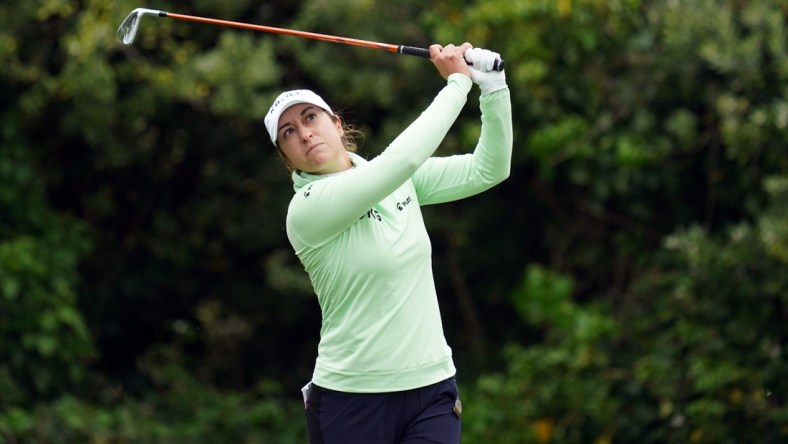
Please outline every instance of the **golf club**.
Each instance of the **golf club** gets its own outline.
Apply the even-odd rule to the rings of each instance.
[[[142,16],[148,15],[222,26],[232,27],[263,32],[288,35],[310,39],[326,41],[381,50],[390,52],[430,58],[429,50],[424,48],[375,42],[308,32],[230,21],[195,16],[172,13],[164,11],[141,8],[137,8],[132,11],[121,24],[118,30],[118,36],[123,44],[130,45],[134,42]],[[494,62],[493,70],[500,71],[504,70],[504,62],[501,58]]]

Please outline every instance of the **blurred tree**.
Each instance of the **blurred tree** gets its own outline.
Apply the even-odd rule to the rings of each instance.
[[[515,113],[515,154],[511,179],[480,197],[426,209],[446,330],[462,370],[468,442],[724,441],[726,434],[747,440],[785,434],[785,390],[777,376],[784,373],[786,225],[782,189],[787,171],[788,107],[785,5],[776,0],[736,0],[382,1],[201,1],[147,5],[173,11],[415,46],[465,41],[500,52],[506,60]],[[124,47],[115,38],[116,27],[137,4],[124,0],[44,0],[0,4],[0,287],[0,442],[216,440],[303,442],[297,388],[311,373],[321,319],[310,285],[287,242],[282,226],[292,186],[272,151],[260,121],[271,100],[284,88],[312,87],[369,134],[360,154],[376,156],[429,102],[443,82],[428,61],[365,49],[147,17],[134,46]],[[480,129],[475,92],[438,154],[470,152]]]
[[[36,45],[31,42],[39,36],[40,26],[27,28],[16,27],[21,19],[35,13],[37,8],[30,4],[16,6],[0,5],[0,62],[4,67],[0,76],[0,183],[0,412],[15,406],[28,406],[33,399],[47,399],[83,381],[87,374],[85,366],[96,354],[83,314],[78,309],[77,289],[81,282],[77,267],[90,251],[90,234],[86,223],[52,208],[47,197],[48,182],[43,174],[39,147],[31,138],[32,125],[28,116],[42,112],[43,100],[39,97],[19,94],[19,85],[27,87],[48,77],[49,61],[55,66],[62,61],[53,56],[55,49],[46,44]],[[68,12],[56,5],[38,10],[43,22],[52,16]]]
[[[83,317],[77,308],[75,289],[79,281],[77,265],[89,250],[89,242],[84,224],[53,211],[45,202],[42,184],[31,165],[22,141],[18,140],[17,130],[6,120],[3,125],[6,141],[0,161],[0,273],[0,381],[0,410],[16,404],[26,405],[28,400],[40,397],[45,399],[79,383],[86,376],[85,365],[94,355],[93,344]]]

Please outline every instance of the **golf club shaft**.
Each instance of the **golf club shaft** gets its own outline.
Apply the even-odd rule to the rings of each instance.
[[[309,39],[326,41],[387,51],[391,52],[430,58],[430,54],[428,49],[410,46],[389,44],[335,36],[259,25],[180,14],[163,11],[159,11],[159,16],[182,20],[222,26],[232,27],[257,31],[295,36]],[[504,61],[499,59],[495,61],[494,69],[499,71],[503,70]]]

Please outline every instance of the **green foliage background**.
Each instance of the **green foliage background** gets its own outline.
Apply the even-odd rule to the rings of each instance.
[[[465,41],[500,52],[505,59],[514,108],[515,146],[512,178],[495,189],[466,201],[425,208],[446,332],[460,369],[465,443],[782,442],[788,439],[788,360],[788,27],[788,6],[778,0],[568,0],[400,1],[356,0],[155,2],[144,6],[125,0],[38,0],[0,3],[0,327],[0,443],[119,442],[305,442],[299,388],[311,373],[321,320],[317,302],[282,229],[292,186],[266,138],[261,116],[282,89],[314,88],[368,134],[360,154],[373,157],[428,104],[443,82],[427,60],[345,46],[146,17],[134,46],[122,46],[114,35],[119,24],[136,6],[414,46]],[[479,131],[476,92],[438,154],[470,151]]]

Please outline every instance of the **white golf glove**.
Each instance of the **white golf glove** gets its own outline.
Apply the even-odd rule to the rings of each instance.
[[[471,64],[470,69],[472,81],[480,87],[482,96],[484,95],[507,87],[505,75],[505,71],[494,71],[493,67],[495,60],[500,59],[500,54],[492,51],[480,48],[470,48],[464,54],[465,60]]]

